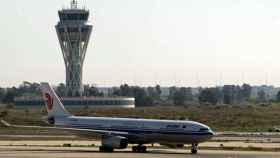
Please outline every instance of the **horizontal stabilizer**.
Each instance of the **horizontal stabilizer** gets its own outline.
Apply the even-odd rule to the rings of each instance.
[[[12,127],[10,126],[12,125],[7,122],[3,120],[0,121],[5,127]]]

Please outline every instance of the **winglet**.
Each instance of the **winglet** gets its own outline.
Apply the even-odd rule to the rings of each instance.
[[[10,124],[4,120],[1,120],[0,122],[6,127],[11,127],[11,124]]]

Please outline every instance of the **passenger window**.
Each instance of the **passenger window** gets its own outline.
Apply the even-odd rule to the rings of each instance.
[[[167,128],[179,128],[179,125],[167,125]]]
[[[79,120],[77,119],[71,119],[72,122],[77,122]]]

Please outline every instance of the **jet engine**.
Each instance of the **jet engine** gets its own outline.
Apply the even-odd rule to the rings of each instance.
[[[127,148],[128,144],[128,139],[124,137],[118,136],[104,136],[102,139],[102,146],[108,147],[116,149],[123,149]]]
[[[55,119],[56,118],[52,117],[44,116],[46,117],[42,117],[42,120],[46,123],[52,125],[56,124],[55,123]]]

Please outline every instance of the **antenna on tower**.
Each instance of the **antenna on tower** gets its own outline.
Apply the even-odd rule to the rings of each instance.
[[[77,9],[78,7],[78,2],[76,0],[72,0],[71,3],[71,9]]]

